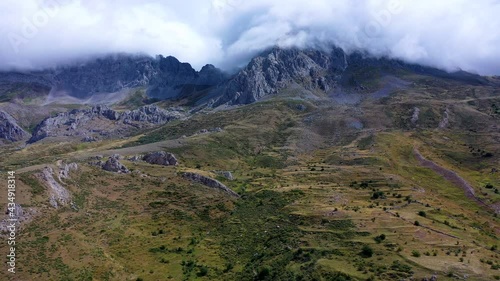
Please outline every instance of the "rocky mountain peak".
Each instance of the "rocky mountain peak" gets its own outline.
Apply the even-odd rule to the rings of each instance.
[[[267,95],[275,93],[293,83],[298,83],[309,89],[320,89],[326,92],[336,85],[342,72],[348,67],[347,56],[341,48],[334,48],[329,52],[311,49],[303,50],[296,48],[285,49],[275,47],[252,59],[247,66],[229,80],[220,85],[217,90],[222,93],[214,105],[229,104],[246,104],[251,103]]]
[[[164,56],[159,56],[159,70],[161,71],[165,74],[178,74],[190,76],[194,77],[196,76],[196,72],[189,63],[182,63],[176,58],[172,56],[162,57]]]

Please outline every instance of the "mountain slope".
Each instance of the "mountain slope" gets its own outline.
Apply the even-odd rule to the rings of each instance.
[[[157,92],[181,91],[176,98],[143,104],[152,82],[140,88],[132,100],[108,106],[76,106],[72,109],[46,105],[36,111],[39,125],[32,132],[34,137],[50,132],[49,137],[31,143],[6,141],[0,148],[2,169],[16,171],[18,215],[22,220],[18,234],[19,247],[18,278],[22,280],[400,280],[494,280],[499,278],[500,194],[500,88],[496,77],[482,77],[467,73],[451,73],[392,60],[371,58],[357,54],[346,55],[339,48],[329,51],[274,48],[256,57],[241,71],[221,80],[212,65],[198,72],[172,58],[164,58],[160,73],[170,73]],[[25,112],[36,108],[18,100],[1,104],[18,124],[28,124]],[[149,152],[176,158],[175,165],[157,165],[160,161],[143,161]],[[64,204],[55,209],[51,203],[56,189],[65,194]],[[206,85],[206,80],[219,81],[217,86]],[[44,111],[46,120],[40,123],[39,117]],[[7,244],[2,244],[0,251],[7,252]],[[214,185],[236,193],[220,191]],[[85,136],[96,137],[86,143]]]

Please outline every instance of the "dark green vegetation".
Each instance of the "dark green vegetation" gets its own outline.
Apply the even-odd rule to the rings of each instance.
[[[493,280],[499,275],[499,223],[493,209],[500,203],[499,186],[500,133],[497,129],[500,119],[493,108],[500,103],[497,90],[490,87],[472,86],[455,81],[404,74],[400,78],[414,82],[412,86],[379,99],[369,98],[356,105],[339,104],[318,93],[305,94],[302,90],[288,89],[268,100],[227,110],[199,113],[186,120],[179,120],[130,139],[87,144],[71,143],[38,143],[20,150],[6,146],[2,167],[26,170],[19,173],[20,204],[46,206],[45,187],[34,174],[43,167],[35,164],[53,164],[56,160],[77,161],[81,167],[64,184],[72,194],[76,209],[67,206],[60,209],[40,208],[41,215],[25,226],[19,237],[19,277],[23,280],[401,280],[412,278],[417,281],[437,273],[439,280],[451,280],[468,274],[470,280]],[[90,155],[118,153],[130,156],[150,150],[166,150],[175,154],[181,164],[176,167],[153,166],[142,162],[122,161],[133,172],[129,174],[112,174],[87,164]],[[475,194],[487,207],[467,197],[463,189],[429,169],[421,166],[415,156],[414,147],[427,159],[443,167],[454,171],[473,186]],[[178,175],[186,170],[213,176],[241,195],[239,199],[188,181]],[[358,70],[374,90],[385,82],[374,79],[377,73]],[[120,106],[131,106],[145,103],[139,92]],[[231,170],[236,179],[231,181],[211,173],[215,170]],[[224,128],[221,132],[199,134],[201,129]],[[447,109],[449,116],[448,124],[438,129]],[[415,106],[421,111],[417,121],[412,121]]]

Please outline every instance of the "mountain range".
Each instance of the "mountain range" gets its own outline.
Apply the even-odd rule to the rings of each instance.
[[[359,53],[346,54],[342,49],[333,47],[329,50],[305,49],[284,49],[276,47],[264,52],[254,58],[244,67],[235,73],[229,74],[209,64],[197,71],[188,63],[182,63],[172,56],[164,57],[160,55],[155,58],[142,55],[115,54],[76,64],[72,64],[45,70],[0,72],[0,94],[4,102],[22,99],[43,99],[38,104],[111,104],[120,102],[127,98],[134,89],[144,89],[146,98],[152,101],[182,101],[179,105],[194,106],[198,108],[228,106],[249,104],[270,96],[295,85],[306,91],[313,92],[318,91],[331,96],[347,94],[351,93],[351,99],[358,100],[358,95],[372,93],[380,90],[365,83],[374,77],[358,76],[357,72],[375,68],[388,74],[406,72],[463,82],[471,85],[498,86],[498,79],[492,79],[461,71],[452,73],[429,67],[409,64],[396,60],[384,58],[375,58]],[[1,119],[3,123],[1,139],[18,141],[30,135],[15,122],[9,112],[18,110],[7,107],[2,113]],[[384,91],[394,91],[404,86],[398,81],[391,81]],[[37,124],[28,125],[38,128]]]
[[[117,54],[95,59],[78,64],[69,65],[46,70],[21,72],[0,72],[1,96],[8,96],[15,86],[24,85],[31,87],[33,91],[50,92],[61,92],[71,97],[85,100],[97,94],[107,94],[138,87],[146,87],[148,97],[160,99],[177,99],[195,91],[203,91],[208,94],[200,98],[201,102],[211,98],[214,105],[229,104],[246,104],[254,102],[268,95],[275,93],[293,83],[299,83],[307,89],[318,89],[327,93],[356,82],[351,79],[351,71],[360,67],[374,67],[385,68],[389,71],[402,70],[445,78],[463,81],[473,84],[485,85],[494,83],[481,76],[461,71],[452,73],[424,66],[408,64],[401,61],[384,58],[375,58],[359,53],[346,54],[342,49],[333,47],[329,50],[316,50],[284,49],[275,47],[253,58],[245,67],[233,74],[226,73],[210,64],[205,65],[199,72],[193,69],[189,63],[182,63],[172,56],[164,57],[160,55],[155,58],[138,55]]]
[[[16,172],[16,206],[19,280],[381,280],[499,280],[500,194],[500,77],[488,77],[462,71],[448,71],[358,52],[348,53],[334,46],[327,48],[306,49],[273,47],[259,54],[235,72],[227,72],[207,64],[198,71],[173,57],[115,54],[40,70],[0,72],[0,170]],[[8,237],[8,211],[0,220],[0,236]],[[8,252],[5,242],[0,250]]]

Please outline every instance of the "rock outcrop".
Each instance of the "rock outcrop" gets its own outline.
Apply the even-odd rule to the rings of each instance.
[[[199,183],[208,187],[220,190],[234,197],[240,197],[237,193],[230,189],[226,186],[220,182],[212,178],[208,177],[195,173],[190,172],[186,172],[182,174],[182,178],[183,177],[192,181],[195,182]]]
[[[180,111],[174,110],[170,111],[160,108],[155,105],[147,105],[135,110],[123,112],[123,113],[118,115],[116,120],[123,120],[123,122],[127,124],[131,124],[134,122],[148,123],[155,124],[163,124],[175,119],[182,117]]]
[[[420,110],[418,107],[414,107],[413,112],[411,119],[411,123],[415,125],[419,118]]]
[[[439,129],[444,129],[448,127],[449,123],[449,111],[447,107],[443,114],[443,117],[438,126]]]
[[[178,161],[175,156],[171,153],[170,153],[163,151],[158,151],[160,152],[155,152],[149,153],[143,156],[142,160],[151,164],[162,165],[167,166],[178,165]]]
[[[14,142],[29,138],[31,135],[19,126],[14,118],[4,111],[0,111],[0,139]]]
[[[62,162],[60,166],[59,164],[59,178],[60,182],[62,179],[68,179],[69,177],[70,171],[74,171],[78,170],[78,164],[76,163],[62,164]]]
[[[54,170],[50,167],[45,167],[42,172],[39,176],[41,180],[48,188],[49,198],[49,202],[52,207],[57,208],[68,205],[71,201],[71,197],[70,192],[54,179]]]
[[[14,211],[11,215],[8,205],[5,214],[5,218],[0,221],[0,236],[9,233],[9,227],[12,223],[11,219],[16,219],[16,228],[32,220],[34,216],[40,212],[34,208],[24,208],[19,204],[15,203]]]
[[[116,156],[116,155],[112,155],[114,156],[109,157],[107,161],[102,165],[102,169],[106,170],[107,171],[118,173],[130,173],[130,171],[119,161],[119,157]]]
[[[73,110],[69,112],[60,113],[53,117],[46,118],[34,129],[33,134],[27,143],[33,143],[48,137],[72,137],[77,136],[82,137],[86,140],[98,139],[97,136],[101,138],[107,138],[117,134],[121,136],[144,126],[153,126],[163,124],[176,119],[182,118],[185,114],[177,109],[166,110],[153,105],[145,106],[135,110],[120,112],[111,109],[104,105],[97,105],[89,109],[79,110]]]

